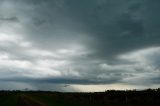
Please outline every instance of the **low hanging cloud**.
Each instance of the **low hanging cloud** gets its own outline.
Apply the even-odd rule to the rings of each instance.
[[[0,4],[0,76],[1,84],[5,86],[0,88],[1,89],[23,89],[27,88],[36,90],[37,89],[47,90],[47,87],[52,87],[48,90],[73,91],[83,91],[81,87],[91,86],[86,90],[91,90],[93,86],[97,89],[94,91],[103,90],[95,86],[97,86],[108,89],[117,88],[123,89],[132,88],[136,88],[155,87],[159,86],[160,78],[160,53],[159,55],[160,47],[160,33],[159,28],[160,20],[160,16],[158,11],[160,2],[156,0],[152,1],[146,0],[137,1],[121,0],[118,1],[114,0],[80,0],[82,1],[74,0],[44,0],[2,0]],[[16,85],[11,88],[7,86],[5,83]],[[64,88],[65,84],[69,85],[66,90]]]

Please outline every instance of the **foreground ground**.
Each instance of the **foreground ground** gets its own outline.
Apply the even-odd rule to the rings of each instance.
[[[154,90],[148,89],[150,90],[138,91],[113,91],[115,90],[110,91],[93,93],[70,93],[50,92],[44,92],[38,91],[34,92],[30,91],[26,92],[16,91],[1,91],[0,94],[0,106],[160,106],[160,90],[158,89]]]

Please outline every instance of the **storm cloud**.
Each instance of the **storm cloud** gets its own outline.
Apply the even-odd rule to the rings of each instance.
[[[1,0],[0,3],[0,81],[1,85],[0,89],[23,89],[27,88],[32,89],[70,91],[84,91],[81,87],[92,86],[86,89],[93,91],[93,86],[95,87],[95,91],[100,89],[98,88],[111,89],[120,89],[158,87],[160,80],[160,17],[159,10],[160,1],[156,0],[133,0],[135,1],[128,0],[98,0]],[[7,84],[15,85],[12,87],[8,87]],[[71,86],[63,88],[66,84]]]

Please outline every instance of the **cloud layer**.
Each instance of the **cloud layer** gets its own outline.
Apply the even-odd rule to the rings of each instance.
[[[27,88],[32,89],[70,91],[86,91],[82,89],[89,85],[91,87],[86,89],[91,90],[93,86],[98,90],[103,90],[98,88],[113,89],[145,88],[148,87],[158,87],[160,82],[160,33],[159,29],[160,27],[160,16],[158,11],[160,2],[157,0],[152,1],[148,0],[136,0],[132,1],[128,0],[86,0],[57,0],[2,0],[0,4],[0,78],[2,87],[0,89],[23,89]],[[12,87],[8,87],[7,84],[15,85]],[[67,83],[71,86],[64,87]]]

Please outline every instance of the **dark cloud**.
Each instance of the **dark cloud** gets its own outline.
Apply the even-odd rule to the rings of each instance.
[[[153,5],[154,7],[154,2],[142,1],[131,1],[125,0],[117,1],[105,0],[107,1],[100,5],[95,1],[68,2],[68,4],[72,13],[77,20],[85,24],[88,28],[90,32],[90,36],[92,36],[96,40],[88,46],[93,46],[92,49],[95,49],[96,53],[95,56],[102,57],[108,57],[106,58],[122,53],[132,50],[134,50],[148,47],[150,46],[159,45],[159,37],[153,35],[147,36],[148,27],[152,27],[152,29],[156,29],[159,28],[150,24],[146,26],[145,26],[150,20],[147,19],[147,17],[151,17],[156,18],[155,13],[156,12],[152,12],[154,15],[152,15],[148,16],[147,12],[148,10],[149,12]],[[157,9],[151,9],[153,11]],[[158,19],[156,22],[159,23]]]

